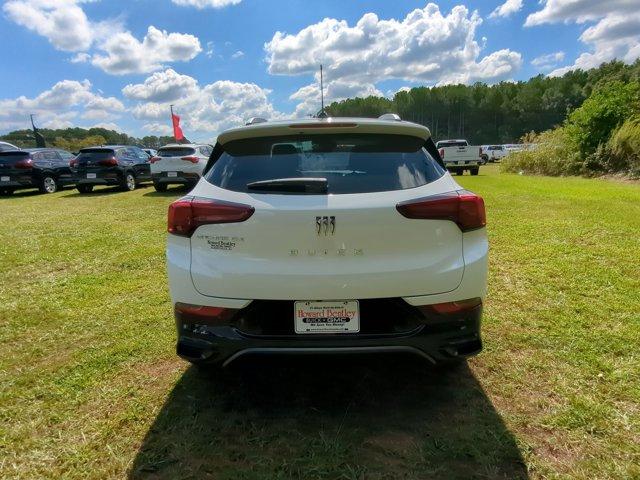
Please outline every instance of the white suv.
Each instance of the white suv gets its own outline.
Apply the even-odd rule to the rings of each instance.
[[[150,167],[154,188],[158,191],[166,191],[168,185],[175,184],[186,185],[189,189],[197,183],[201,176],[204,168],[211,154],[213,149],[210,145],[202,144],[170,144],[160,148],[155,155],[150,160],[151,165]]]
[[[169,282],[178,334],[177,353],[192,363],[226,364],[243,355],[254,353],[312,353],[413,352],[436,364],[473,355],[481,351],[480,322],[486,288],[488,246],[483,198],[461,188],[444,168],[426,126],[386,119],[330,118],[256,123],[221,133],[203,177],[190,194],[169,205],[167,256]]]

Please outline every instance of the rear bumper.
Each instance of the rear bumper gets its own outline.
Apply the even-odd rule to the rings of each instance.
[[[178,171],[175,177],[171,177],[167,176],[167,172],[156,173],[152,174],[152,179],[154,183],[161,184],[193,184],[197,183],[201,176],[197,173],[183,172]]]
[[[368,353],[394,353],[403,352],[415,354],[424,358],[434,364],[445,362],[457,358],[465,358],[478,354],[482,349],[480,330],[482,306],[478,306],[472,310],[456,316],[447,317],[427,318],[409,332],[394,334],[291,335],[270,336],[266,335],[251,335],[243,332],[235,325],[212,326],[176,323],[178,335],[177,352],[180,357],[192,362],[221,364],[226,365],[243,356],[259,354],[345,354]],[[293,325],[293,318],[286,319]]]
[[[13,180],[8,182],[0,182],[0,189],[10,189],[14,190],[32,188],[39,188],[38,181],[35,179],[30,178],[28,179]]]
[[[87,173],[75,174],[74,179],[76,185],[102,185],[113,186],[120,185],[122,178],[122,174],[117,171],[111,171],[107,172],[95,172],[96,178],[87,178]]]
[[[9,189],[13,190],[29,188],[38,188],[40,179],[37,169],[22,170],[12,169],[8,171],[0,171],[0,185],[0,189]],[[1,180],[4,176],[5,181]]]
[[[479,159],[480,160],[470,161],[464,161],[464,164],[459,164],[456,162],[448,162],[450,163],[445,162],[445,167],[448,169],[461,169],[473,167],[477,167],[482,165],[485,163]]]

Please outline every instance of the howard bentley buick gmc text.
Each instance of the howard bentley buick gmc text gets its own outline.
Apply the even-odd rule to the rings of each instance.
[[[169,206],[167,256],[169,281],[178,335],[177,352],[183,358],[195,364],[226,364],[248,353],[317,353],[412,352],[438,364],[475,355],[481,350],[480,322],[486,289],[488,248],[483,198],[461,188],[444,168],[427,128],[388,114],[377,119],[325,118],[270,122],[255,118],[245,126],[224,131],[219,137],[201,179],[192,191]]]

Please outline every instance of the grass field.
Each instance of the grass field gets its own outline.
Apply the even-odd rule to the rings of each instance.
[[[69,189],[49,196],[26,193],[0,199],[0,478],[47,478],[254,479],[277,478],[332,479],[517,478],[640,478],[640,184],[600,180],[534,177],[500,174],[490,166],[477,177],[457,177],[464,186],[485,196],[491,245],[489,290],[484,319],[484,352],[456,371],[433,371],[418,359],[399,357],[243,361],[221,375],[199,373],[174,356],[174,329],[164,267],[165,212],[167,206],[181,191],[156,194],[150,187],[127,193],[101,191],[84,197]]]

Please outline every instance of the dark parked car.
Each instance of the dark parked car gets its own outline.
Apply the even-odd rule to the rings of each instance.
[[[90,193],[96,185],[111,186],[119,186],[122,190],[129,191],[133,190],[141,183],[151,181],[150,166],[150,157],[141,149],[134,146],[115,146],[94,147],[81,149],[73,164],[77,188],[80,193]]]
[[[24,149],[0,151],[0,194],[7,195],[17,190],[37,188],[43,193],[53,193],[63,186],[73,184],[74,181],[69,163],[75,158],[72,154],[64,150],[45,148]]]

